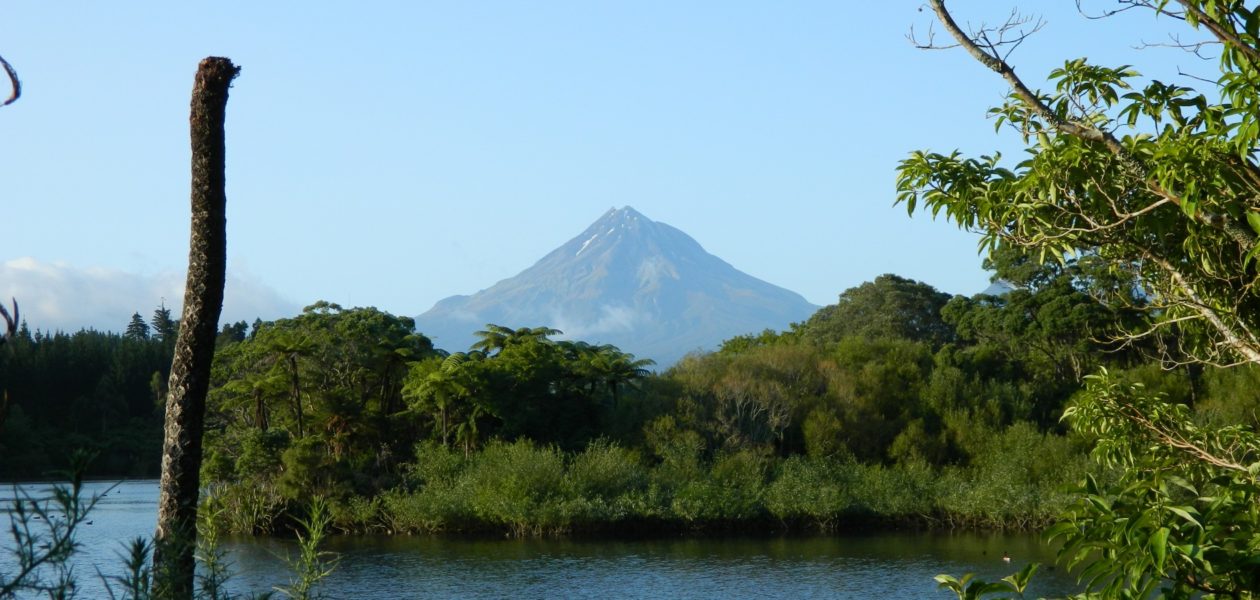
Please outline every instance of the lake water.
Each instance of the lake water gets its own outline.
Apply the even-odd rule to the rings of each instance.
[[[951,593],[935,588],[934,574],[975,572],[994,581],[1032,561],[1043,563],[1027,597],[1060,596],[1077,590],[1073,580],[1053,565],[1053,553],[1031,535],[900,532],[884,533],[797,537],[753,536],[604,539],[569,538],[536,540],[440,538],[419,536],[342,536],[333,538],[326,547],[342,556],[336,571],[320,587],[324,597],[340,599],[452,598],[668,598],[691,599],[764,598],[949,598]],[[95,573],[119,574],[121,561],[118,555],[127,539],[151,535],[156,521],[157,486],[155,481],[130,481],[117,484],[89,483],[86,494],[105,494],[79,536],[83,548],[75,563],[82,598],[108,597]],[[226,542],[235,575],[228,586],[236,592],[265,591],[287,583],[289,574],[280,556],[295,550],[290,540],[247,538]],[[15,564],[7,552],[0,556],[0,570],[10,572]],[[0,500],[10,507],[14,488],[4,485]],[[48,486],[31,485],[24,488],[38,495]],[[1014,558],[1010,565],[1001,560],[1004,551]]]

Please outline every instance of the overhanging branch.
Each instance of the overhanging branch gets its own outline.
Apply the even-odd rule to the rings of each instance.
[[[1060,117],[1034,92],[1021,79],[1007,61],[992,50],[987,50],[961,28],[946,8],[943,0],[929,0],[930,5],[944,27],[961,46],[979,62],[1002,77],[1013,89],[1017,97],[1033,112],[1056,130],[1066,135],[1100,144],[1116,157],[1127,171],[1142,181],[1151,192],[1179,206],[1183,203],[1182,198],[1156,182],[1147,168],[1127,150],[1119,139],[1112,133],[1079,121]],[[1229,215],[1200,210],[1194,213],[1194,219],[1203,224],[1223,231],[1246,252],[1251,250],[1256,242],[1256,236],[1252,231],[1236,222]]]
[[[1177,0],[1185,8],[1188,15],[1193,15],[1198,22],[1203,24],[1213,35],[1223,43],[1235,49],[1248,59],[1254,65],[1260,65],[1260,50],[1242,40],[1233,27],[1229,27],[1208,15],[1192,2],[1188,0]]]
[[[1173,284],[1184,296],[1187,301],[1184,305],[1196,312],[1222,336],[1224,345],[1254,364],[1260,365],[1260,342],[1244,327],[1240,331],[1229,326],[1218,312],[1202,299],[1193,286],[1177,268],[1167,260],[1147,251],[1145,258],[1163,270]]]

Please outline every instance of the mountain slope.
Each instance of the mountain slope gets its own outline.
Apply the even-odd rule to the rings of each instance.
[[[674,227],[650,220],[629,207],[610,210],[586,230],[521,273],[473,295],[448,297],[417,318],[417,328],[434,339],[436,346],[452,351],[466,349],[474,340],[473,332],[491,323],[513,327],[550,326],[564,331],[563,338],[613,344],[638,356],[655,359],[660,367],[666,367],[691,350],[715,348],[720,341],[736,335],[784,328],[793,322],[807,319],[817,308],[797,294],[747,275],[704,250],[694,239]]]

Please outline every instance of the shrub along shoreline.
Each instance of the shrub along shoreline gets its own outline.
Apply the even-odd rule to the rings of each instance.
[[[400,482],[373,497],[346,493],[329,498],[334,528],[345,533],[432,534],[495,534],[526,537],[576,534],[678,532],[818,532],[897,527],[1033,530],[1047,526],[1071,501],[1070,487],[1084,475],[1087,458],[1064,437],[1039,433],[1032,427],[1015,426],[995,436],[986,458],[964,467],[933,467],[919,461],[894,465],[864,464],[845,456],[776,458],[765,452],[742,450],[702,458],[699,448],[677,445],[663,449],[655,461],[610,441],[598,440],[580,452],[568,453],[525,440],[510,442],[494,441],[472,454],[430,443],[420,443]],[[220,508],[219,525],[236,534],[271,534],[290,528],[284,514],[298,513],[282,479],[213,485],[211,492]]]

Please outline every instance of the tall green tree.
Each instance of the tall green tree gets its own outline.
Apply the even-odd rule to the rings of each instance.
[[[822,308],[797,328],[797,333],[807,339],[823,344],[833,343],[845,337],[858,336],[869,338],[899,338],[927,342],[935,348],[953,339],[953,329],[942,320],[940,312],[950,297],[929,285],[891,274],[884,274],[872,281],[844,291],[836,304]]]
[[[489,323],[469,352],[455,352],[443,360],[412,363],[402,392],[412,412],[430,421],[433,434],[444,444],[458,444],[468,451],[486,436],[493,435],[512,440],[524,438],[576,450],[598,435],[625,390],[647,376],[651,361],[641,360],[610,345],[594,346],[583,342],[553,341],[548,337],[560,331],[546,327],[513,328]]]
[[[130,339],[137,340],[145,340],[149,339],[150,329],[138,312],[133,314],[128,326],[126,327],[124,335]]]
[[[468,455],[480,443],[481,423],[494,416],[487,382],[484,376],[485,353],[475,350],[467,353],[460,352],[444,357],[436,357],[413,363],[405,379],[402,394],[413,411],[427,415],[432,421],[431,433],[444,445],[458,445]]]
[[[560,330],[547,327],[523,327],[515,329],[501,325],[487,324],[486,329],[473,332],[479,339],[472,345],[471,349],[481,351],[487,354],[500,351],[512,345],[534,341],[545,340],[550,336],[561,334]]]
[[[548,338],[557,331],[548,327],[517,328],[505,339],[501,349],[486,361],[484,367],[494,414],[500,418],[498,433],[508,439],[526,438],[545,443],[555,443],[566,449],[582,448],[592,438],[597,436],[601,411],[598,397],[593,397],[583,376],[585,365],[571,360],[564,346]]]
[[[256,325],[248,336],[220,344],[216,358],[211,413],[217,425],[214,449],[221,464],[215,476],[226,482],[239,481],[244,487],[273,484],[279,465],[258,460],[252,448],[266,447],[283,454],[285,490],[303,498],[312,493],[340,494],[353,492],[370,493],[393,474],[394,467],[409,454],[418,432],[417,412],[408,411],[403,395],[411,363],[428,364],[438,355],[428,338],[415,332],[413,320],[369,308],[346,308],[323,301],[307,306],[299,316]]]
[[[174,343],[178,330],[178,322],[173,319],[171,311],[162,303],[154,312],[150,320],[151,329],[153,336],[165,342]]]
[[[217,345],[224,345],[243,341],[247,338],[248,324],[244,321],[224,324],[216,340]]]
[[[275,357],[272,363],[282,369],[289,383],[288,388],[290,406],[293,412],[295,429],[294,434],[298,439],[304,437],[306,431],[302,379],[302,367],[300,360],[310,355],[314,348],[314,343],[304,333],[286,329],[275,328],[268,331],[260,340],[265,352]]]
[[[648,367],[655,365],[655,361],[650,359],[636,359],[633,354],[624,352],[612,345],[603,345],[596,348],[593,354],[588,359],[596,378],[606,386],[614,406],[618,405],[621,389],[634,384],[650,374]]]

